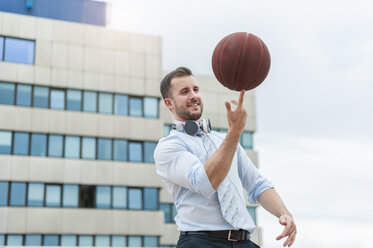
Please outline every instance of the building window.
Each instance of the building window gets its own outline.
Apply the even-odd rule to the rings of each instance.
[[[32,86],[28,85],[17,84],[17,93],[16,105],[25,106],[31,106],[31,94]]]
[[[77,246],[77,236],[75,235],[61,235],[61,246],[69,246],[74,247],[72,246]]]
[[[129,115],[134,116],[139,116],[139,117],[143,116],[143,112],[142,99],[137,97],[130,97],[129,102]]]
[[[48,156],[55,157],[62,157],[63,153],[63,136],[61,135],[49,135],[48,140]]]
[[[128,189],[129,199],[129,209],[141,210],[143,207],[143,203],[142,198],[143,200],[142,194],[142,190],[138,188],[130,188]]]
[[[170,124],[166,124],[164,125],[163,126],[163,136],[165,137],[169,135],[172,128]]]
[[[65,150],[64,148],[66,158],[80,158],[80,137],[76,136],[66,136],[65,139]]]
[[[13,105],[14,103],[14,102],[15,84],[9,83],[0,82],[0,104],[6,104]]]
[[[10,154],[11,152],[12,136],[12,132],[4,131],[0,131],[0,154]]]
[[[29,133],[17,132],[14,133],[13,150],[13,154],[22,155],[28,155],[29,151]]]
[[[111,187],[109,186],[97,186],[96,189],[96,208],[111,208]]]
[[[102,138],[98,138],[98,159],[101,160],[111,160],[112,158],[112,140],[110,139]]]
[[[96,92],[88,91],[84,91],[83,96],[83,111],[90,112],[97,112],[97,94]]]
[[[61,185],[46,185],[46,206],[49,207],[60,207],[61,205]]]
[[[144,97],[144,115],[145,117],[154,118],[158,118],[158,98],[150,97]]]
[[[35,134],[35,133],[31,135],[31,155],[36,156],[46,156],[46,140],[47,142],[46,135],[44,134]]]
[[[123,186],[114,186],[113,189],[113,208],[118,209],[126,209],[127,207],[127,188]]]
[[[158,241],[158,237],[156,236],[144,236],[144,243],[143,247],[159,247]]]
[[[158,198],[159,200],[158,193],[158,189],[156,188],[144,188],[144,209],[147,210],[157,210],[159,209],[159,205]]]
[[[44,108],[48,108],[49,98],[49,88],[47,87],[38,86],[34,86],[33,93],[33,106],[35,107]]]
[[[256,223],[256,207],[254,206],[248,206],[247,209],[255,223]]]
[[[81,111],[82,99],[82,94],[81,90],[67,90],[67,110]]]
[[[83,137],[82,140],[82,158],[87,159],[95,159],[96,157],[96,139],[94,138],[87,137]]]
[[[153,158],[155,147],[156,149],[157,143],[155,142],[144,142],[144,162],[153,163],[154,163],[154,158]]]
[[[23,235],[19,235],[9,234],[7,236],[7,246],[23,246]]]
[[[109,114],[113,113],[113,95],[109,93],[99,93],[99,112],[102,113]]]
[[[19,39],[13,38],[5,37],[4,56],[4,61],[19,63],[31,64],[35,64],[34,63],[35,41]]]
[[[117,161],[126,161],[127,159],[127,143],[129,143],[125,140],[114,139],[114,157],[113,159]]]
[[[114,101],[114,114],[123,115],[128,115],[128,96],[126,95],[119,94],[115,94]]]
[[[70,207],[74,208],[79,206],[79,186],[77,185],[73,185],[65,184],[67,185],[63,185],[63,193],[62,206],[65,207]]]
[[[58,246],[59,244],[59,235],[44,235],[44,241],[43,245],[46,246]]]
[[[127,241],[126,236],[113,235],[111,238],[111,246],[114,247],[126,247],[126,245]]]
[[[65,91],[63,90],[57,89],[53,89],[51,90],[51,94],[50,105],[51,109],[57,109],[61,110],[65,109]]]
[[[134,162],[141,162],[142,160],[142,143],[138,142],[129,142],[129,161]]]
[[[128,247],[142,247],[142,237],[140,236],[129,236],[128,239]]]
[[[4,41],[4,37],[0,37],[0,61],[4,60],[3,59],[3,55]],[[1,242],[0,244],[1,246]]]
[[[167,223],[175,223],[175,221],[174,219],[177,214],[175,205],[171,203],[162,203],[160,204],[160,208],[164,213],[164,222]]]
[[[95,246],[98,247],[109,247],[110,245],[110,236],[108,235],[96,235],[95,238]]]
[[[10,206],[25,206],[26,194],[26,183],[20,182],[13,182],[11,183],[10,202]]]
[[[25,246],[41,246],[42,244],[42,235],[38,234],[28,234],[26,235],[25,236]]]
[[[94,208],[95,206],[95,186],[81,185],[79,191],[79,207],[82,208]]]
[[[91,235],[80,235],[79,237],[79,241],[78,246],[92,247],[93,245],[93,236]]]
[[[252,138],[253,133],[252,132],[244,131],[241,136],[240,141],[241,145],[245,148],[248,149],[252,149],[253,147],[253,136]]]
[[[9,183],[7,182],[0,182],[0,206],[7,206],[8,204],[8,197],[9,187]],[[0,244],[1,246],[1,241]]]
[[[27,202],[27,206],[35,206],[42,207],[44,202],[44,184],[42,183],[29,183],[28,187]]]

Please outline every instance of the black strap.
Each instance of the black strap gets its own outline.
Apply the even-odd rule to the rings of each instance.
[[[220,238],[226,239],[232,241],[242,241],[250,239],[250,233],[245,230],[225,230],[221,231],[181,231],[180,234],[183,235],[205,235]]]

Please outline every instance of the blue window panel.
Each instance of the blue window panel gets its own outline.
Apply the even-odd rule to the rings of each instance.
[[[114,113],[120,115],[128,115],[128,95],[116,94],[114,98]]]
[[[65,139],[65,143],[64,154],[66,158],[80,158],[80,137],[76,136],[66,136]]]
[[[172,222],[171,215],[171,207],[169,203],[161,203],[160,206],[160,210],[163,211],[164,215],[164,222],[166,223],[170,223]]]
[[[43,206],[44,200],[44,184],[42,183],[29,183],[28,188],[27,205],[30,206],[39,206],[39,207]]]
[[[96,189],[96,208],[111,208],[111,187],[109,186],[97,186]]]
[[[113,112],[113,94],[107,93],[99,93],[99,112],[101,113],[112,114]]]
[[[18,235],[8,234],[7,237],[7,246],[23,246],[23,235]]]
[[[245,148],[248,149],[252,149],[253,147],[253,136],[252,138],[253,133],[251,132],[244,131],[241,136],[240,141],[241,145]]]
[[[17,132],[14,133],[13,154],[22,155],[27,155],[29,150],[29,133]]]
[[[143,247],[159,247],[158,241],[158,237],[156,236],[144,236],[144,243]]]
[[[63,207],[71,207],[75,208],[79,206],[79,187],[78,185],[74,185],[64,184],[63,187]]]
[[[8,38],[5,38],[4,61],[29,64],[34,64],[35,41],[25,40],[12,38],[6,37]]]
[[[87,137],[83,137],[82,140],[82,158],[87,159],[95,159],[96,157],[96,139],[94,138]]]
[[[111,139],[99,138],[98,141],[98,159],[101,160],[111,160],[112,158],[112,141]]]
[[[143,199],[142,195],[142,191],[141,189],[133,188],[129,188],[128,191],[129,196],[129,200],[128,205],[129,205],[129,209],[143,209],[143,203],[142,199]]]
[[[31,155],[36,156],[46,156],[46,144],[47,138],[45,134],[32,134],[31,137]]]
[[[4,234],[0,234],[0,246],[4,246],[5,244],[5,235]]]
[[[127,188],[122,186],[114,186],[113,189],[113,208],[118,209],[126,209],[127,207]]]
[[[173,204],[171,204],[171,213],[172,221],[175,222],[175,218],[177,214],[176,206]]]
[[[82,99],[82,94],[81,90],[67,90],[67,110],[81,111]]]
[[[128,236],[128,247],[142,247],[142,237],[140,236]]]
[[[61,135],[49,135],[48,140],[48,156],[55,157],[62,157],[63,151],[63,136]]]
[[[250,206],[248,207],[247,208],[247,209],[255,223],[256,223],[256,207],[252,207]]]
[[[26,183],[17,182],[13,182],[11,183],[10,200],[10,206],[25,206],[26,196]]]
[[[169,135],[171,130],[172,129],[170,124],[165,124],[163,127],[163,136],[165,137]]]
[[[110,236],[108,235],[97,235],[95,238],[95,246],[98,247],[109,247],[110,245]]]
[[[129,161],[134,162],[142,162],[143,155],[142,154],[142,143],[138,142],[129,142]]]
[[[15,88],[15,84],[10,83],[6,83],[0,82],[0,104],[7,104],[12,105],[14,104]]]
[[[158,193],[158,189],[156,188],[144,188],[144,209],[147,210],[158,210],[159,208],[159,203],[158,199],[159,199]]]
[[[0,182],[0,206],[7,206],[8,204],[8,199],[9,183],[7,182]],[[1,242],[0,244],[1,246]]]
[[[3,53],[4,41],[4,37],[0,37],[0,61],[4,60],[3,59]],[[1,246],[1,242],[0,244]]]
[[[114,157],[113,159],[117,161],[127,161],[127,148],[128,142],[125,140],[121,140],[118,139],[114,140],[114,151],[113,155]]]
[[[61,185],[46,185],[46,204],[44,204],[48,207],[60,207],[61,205]]]
[[[42,236],[38,234],[28,234],[26,235],[25,236],[25,246],[41,246],[42,244]]]
[[[93,236],[91,235],[80,235],[79,238],[79,242],[78,246],[85,246],[92,247],[93,245]]]
[[[59,236],[57,235],[44,235],[44,246],[58,246],[59,244]]]
[[[33,95],[33,106],[35,107],[44,108],[48,108],[49,98],[49,88],[47,87],[38,86],[34,86]]]
[[[96,92],[88,91],[84,91],[83,96],[83,111],[90,112],[97,112],[97,94]]]
[[[159,106],[158,108],[159,102],[158,98],[149,97],[145,97],[144,100],[144,115],[145,117],[154,118],[158,118],[159,112],[158,113]]]
[[[0,154],[9,154],[11,153],[12,137],[12,132],[4,131],[0,131]]]
[[[51,91],[50,108],[54,109],[58,109],[62,110],[65,109],[65,91],[63,90],[52,89]]]
[[[143,116],[143,111],[142,100],[141,98],[137,98],[131,97],[129,101],[129,115],[132,116]]]
[[[127,239],[127,237],[126,236],[114,235],[113,235],[111,239],[111,246],[114,247],[126,247]]]
[[[31,106],[31,95],[32,87],[29,85],[24,85],[21,84],[17,85],[17,94],[16,105],[25,106]]]
[[[77,236],[75,235],[61,235],[61,242],[60,240],[61,246],[69,246],[74,247],[72,246],[77,246]]]
[[[153,159],[154,154],[154,151],[157,145],[157,143],[155,142],[144,142],[144,162],[153,163],[154,163],[154,157]]]

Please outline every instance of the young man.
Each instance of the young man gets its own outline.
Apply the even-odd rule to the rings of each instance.
[[[241,92],[238,101],[231,101],[236,107],[233,112],[230,102],[225,102],[229,127],[226,135],[209,131],[209,121],[201,119],[203,108],[203,101],[199,91],[199,86],[191,71],[184,67],[180,67],[165,76],[161,83],[161,93],[165,104],[172,113],[174,117],[173,129],[170,135],[160,140],[154,153],[157,173],[164,181],[173,198],[178,213],[175,220],[181,233],[177,246],[178,248],[201,247],[205,248],[228,247],[259,247],[250,241],[250,234],[255,230],[255,224],[246,208],[243,192],[244,187],[248,193],[248,198],[251,203],[259,202],[265,209],[279,218],[279,223],[285,226],[284,231],[275,239],[279,240],[286,237],[283,246],[291,246],[295,240],[296,232],[296,226],[292,216],[286,208],[270,181],[261,176],[246,154],[244,150],[238,143],[246,122],[247,114],[242,105],[245,91]]]

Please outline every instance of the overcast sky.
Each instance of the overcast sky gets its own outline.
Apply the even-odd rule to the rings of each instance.
[[[294,247],[305,248],[333,248],[338,247],[371,248],[373,239],[373,133],[373,4],[364,0],[344,1],[316,0],[312,1],[268,0],[254,1],[232,0],[112,0],[111,26],[116,29],[160,35],[163,39],[163,70],[171,70],[180,65],[188,66],[196,73],[212,75],[211,56],[214,48],[220,39],[230,33],[241,31],[256,34],[265,42],[271,54],[272,63],[268,77],[256,90],[258,127],[254,139],[255,150],[259,151],[260,171],[274,183],[286,204],[295,217],[299,232]],[[283,230],[276,219],[262,209],[258,210],[258,220],[263,229],[263,248],[282,247],[274,238]]]

